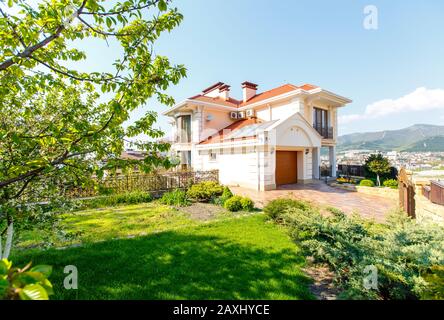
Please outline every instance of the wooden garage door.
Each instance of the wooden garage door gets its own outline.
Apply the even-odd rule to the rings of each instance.
[[[279,185],[297,183],[297,151],[277,151],[276,156],[276,184]]]

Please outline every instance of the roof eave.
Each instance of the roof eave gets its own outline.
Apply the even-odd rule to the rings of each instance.
[[[179,109],[187,105],[190,101],[191,100],[187,99],[175,105],[170,109],[167,110],[163,112],[162,111],[162,115],[168,116],[171,113],[178,110]]]
[[[350,99],[334,93],[330,91],[321,88],[317,88],[309,91],[311,92],[309,93],[314,94],[319,93],[328,95],[328,96],[337,102],[341,104],[344,106],[347,104],[352,103],[352,100]]]

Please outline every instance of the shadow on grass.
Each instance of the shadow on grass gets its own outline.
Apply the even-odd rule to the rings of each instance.
[[[305,259],[295,250],[288,248],[277,249],[272,246],[259,247],[246,243],[240,243],[216,236],[200,235],[192,235],[185,232],[165,232],[160,234],[132,239],[115,240],[87,245],[83,247],[60,250],[35,251],[25,252],[14,258],[14,264],[21,265],[31,260],[36,264],[51,264],[54,269],[51,279],[55,290],[55,299],[312,299],[308,289],[309,281],[299,269]],[[64,290],[63,285],[63,268],[67,265],[75,265],[79,271],[78,290]]]

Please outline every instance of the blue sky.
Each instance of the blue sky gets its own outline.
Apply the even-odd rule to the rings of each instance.
[[[444,124],[444,2],[440,0],[417,1],[395,0],[314,0],[310,1],[288,0],[273,1],[267,0],[177,0],[173,2],[185,16],[181,25],[169,34],[163,34],[156,45],[156,53],[168,56],[172,62],[185,65],[188,70],[188,77],[167,91],[179,102],[218,81],[222,81],[232,86],[231,94],[236,98],[241,98],[241,83],[246,80],[259,84],[259,91],[264,91],[288,82],[295,84],[311,83],[352,99],[353,103],[340,110],[340,134],[401,128],[417,123]],[[112,42],[110,48],[103,42],[91,41],[84,45],[88,54],[88,61],[80,63],[77,67],[104,71],[108,69],[120,51]],[[132,120],[137,120],[147,109],[159,112],[158,126],[169,132],[168,119],[159,114],[166,108],[154,100],[132,114]],[[363,27],[364,9],[368,5],[374,5],[378,10],[378,30],[368,30]]]
[[[188,78],[169,91],[178,102],[193,95],[215,82],[222,81],[232,86],[232,96],[241,97],[240,83],[246,80],[259,84],[259,90],[267,90],[287,82],[295,84],[312,83],[352,99],[353,103],[341,110],[340,134],[401,128],[417,123],[444,124],[444,43],[443,39],[444,21],[444,1],[412,1],[398,0],[370,1],[348,0],[280,1],[252,0],[184,0],[175,2],[185,17],[183,23],[170,34],[163,36],[159,42],[157,52],[169,56],[172,61],[185,64],[188,69]],[[378,30],[368,30],[363,27],[364,9],[368,5],[375,5],[378,10]],[[377,103],[373,109],[385,110],[386,114],[366,112],[367,106]],[[161,115],[158,121],[162,128],[168,128],[166,121]],[[164,108],[153,102],[151,107],[160,112]]]

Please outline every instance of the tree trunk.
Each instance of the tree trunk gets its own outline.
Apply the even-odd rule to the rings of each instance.
[[[378,173],[377,176],[377,184],[379,188],[381,186],[380,182],[380,178]]]
[[[6,232],[6,238],[5,247],[3,251],[2,249],[1,236],[0,234],[0,258],[8,258],[11,250],[12,245],[13,233],[14,232],[13,227],[13,219],[10,217],[8,217],[8,224]]]

